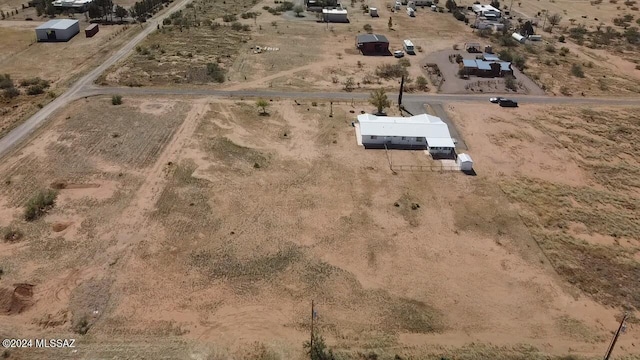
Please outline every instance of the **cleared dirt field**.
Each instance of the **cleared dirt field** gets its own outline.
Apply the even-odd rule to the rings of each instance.
[[[516,213],[527,209],[506,186],[522,181],[510,162],[490,161],[491,152],[478,150],[483,121],[463,120],[461,129],[477,163],[478,177],[436,172],[389,172],[385,152],[357,147],[351,122],[361,110],[370,111],[368,104],[334,104],[334,117],[329,118],[327,104],[270,103],[269,116],[259,116],[254,103],[195,99],[124,99],[124,105],[112,106],[108,97],[75,102],[2,165],[0,226],[23,236],[0,242],[1,289],[9,305],[0,333],[11,337],[38,336],[76,336],[82,345],[70,358],[87,355],[102,357],[146,355],[162,358],[302,359],[302,343],[308,338],[310,301],[315,298],[319,329],[333,350],[353,359],[377,354],[382,358],[453,358],[540,359],[569,354],[599,357],[615,325],[618,309],[604,306],[579,291],[555,273],[557,256],[548,261],[536,244],[537,234]],[[50,187],[60,191],[56,205],[41,219],[31,222],[22,221],[22,205],[39,189]],[[394,164],[425,165],[432,161],[422,152],[393,151]],[[617,354],[637,354],[634,323],[620,341]],[[18,301],[8,296],[17,282],[34,286],[20,289]],[[48,353],[10,351],[21,357],[40,358]],[[638,295],[629,287],[627,300]],[[595,294],[595,300],[616,304]],[[560,141],[546,136],[544,144]],[[557,176],[545,167],[540,173]],[[87,336],[71,333],[88,329]],[[472,119],[457,108],[459,116]],[[495,122],[483,123],[496,130]],[[599,283],[602,294],[610,291]]]

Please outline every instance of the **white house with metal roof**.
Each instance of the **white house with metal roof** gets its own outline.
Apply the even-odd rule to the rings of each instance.
[[[80,32],[79,21],[70,19],[53,19],[39,26],[35,29],[38,42],[53,42],[68,41]]]
[[[431,154],[455,154],[455,145],[450,133],[447,125],[438,117],[426,114],[422,114],[409,117],[396,117],[378,116],[370,114],[362,114],[357,116],[358,122],[357,132],[358,142],[366,148],[380,148],[385,146],[395,148],[405,148],[428,149]]]

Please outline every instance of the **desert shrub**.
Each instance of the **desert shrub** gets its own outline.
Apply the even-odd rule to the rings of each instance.
[[[517,90],[516,82],[514,77],[509,75],[504,78],[505,82],[505,87],[510,90],[514,90],[513,91]]]
[[[572,94],[569,88],[565,86],[561,86],[560,91],[560,93],[566,96],[568,96],[572,95]]]
[[[295,6],[292,2],[286,1],[284,1],[275,9],[280,12],[289,11],[293,10],[294,6]]]
[[[219,83],[223,83],[225,80],[225,70],[222,68],[216,63],[208,63],[207,66],[207,75],[214,81]]]
[[[558,53],[562,56],[566,56],[569,52],[569,49],[565,47],[563,47],[560,49],[560,53]]]
[[[526,58],[520,55],[515,55],[513,58],[513,63],[519,70],[523,70],[526,66]]]
[[[517,45],[516,41],[510,36],[508,35],[504,35],[500,37],[500,45],[502,46],[509,47],[513,47]]]
[[[556,50],[554,46],[550,44],[549,44],[545,46],[545,50],[550,53],[555,53]]]
[[[379,65],[376,69],[375,73],[378,77],[386,79],[399,78],[408,74],[406,68],[399,64],[387,64]]]
[[[350,92],[354,90],[355,86],[355,82],[353,77],[348,77],[343,84],[343,89],[348,92]]]
[[[508,62],[512,62],[513,60],[513,56],[511,52],[509,50],[503,49],[498,53],[498,57],[502,60]]]
[[[453,50],[457,50],[455,51],[459,50],[459,44],[454,44],[453,46]]]
[[[398,64],[404,67],[410,67],[411,65],[410,60],[406,58],[401,58],[400,60],[399,58]]]
[[[565,41],[565,37],[564,35],[560,35],[558,39],[559,42],[564,43]]]
[[[35,78],[31,78],[25,79],[20,82],[20,86],[26,87],[27,86],[37,85],[41,85],[46,88],[49,87],[50,83],[49,81],[41,79],[42,78],[36,77]]]
[[[237,16],[234,14],[227,14],[222,17],[224,22],[233,22],[237,21]]]
[[[36,220],[43,215],[55,205],[56,198],[58,193],[53,190],[48,189],[46,190],[41,190],[33,197],[28,201],[25,207],[24,216],[25,220],[30,221]]]
[[[16,88],[14,87],[10,87],[3,90],[3,96],[8,99],[11,99],[16,97],[20,95],[20,91]]]
[[[16,229],[6,228],[4,234],[4,238],[5,242],[11,243],[16,242],[23,238],[23,236],[24,236],[22,232]]]
[[[242,27],[242,31],[243,31],[247,32],[251,30],[251,26],[247,24],[243,24]]]
[[[35,85],[32,85],[28,87],[26,93],[29,95],[38,95],[44,93],[45,87],[39,84]]]
[[[363,77],[362,82],[362,84],[368,85],[374,83],[376,79],[372,74],[367,74]]]
[[[5,75],[0,74],[0,89],[6,89],[14,87],[14,83],[9,74],[3,74]]]
[[[371,25],[369,24],[365,24],[363,27],[363,28],[367,33],[371,33],[373,30]]]
[[[122,97],[123,96],[115,94],[117,95],[113,95],[111,101],[113,106],[114,105],[121,105],[122,103]]]
[[[73,322],[72,329],[73,331],[78,334],[84,335],[87,333],[91,326],[86,315],[85,315]]]
[[[571,73],[572,75],[577,77],[584,78],[584,72],[581,65],[577,64],[573,64],[571,68]]]
[[[428,84],[427,79],[423,76],[418,76],[416,79],[416,87],[419,89],[417,90],[426,91],[428,90]]]
[[[164,24],[162,25],[171,25],[172,21],[170,18],[165,18],[162,23]]]
[[[241,23],[236,21],[231,24],[231,26],[232,30],[239,31],[241,31],[243,27]]]

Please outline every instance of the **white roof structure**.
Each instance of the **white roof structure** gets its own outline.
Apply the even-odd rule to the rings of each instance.
[[[433,147],[447,147],[454,148],[455,146],[447,125],[438,117],[426,114],[422,114],[409,117],[396,117],[378,116],[370,114],[362,114],[357,117],[360,128],[360,132],[362,136],[381,136],[422,137],[426,138],[428,146]]]
[[[347,10],[345,9],[324,9],[322,10],[323,14],[334,14],[347,15]]]
[[[66,19],[55,19],[47,22],[37,27],[36,30],[40,29],[41,30],[45,29],[46,30],[52,29],[53,30],[64,30],[78,23],[78,20]]]
[[[468,154],[464,153],[458,155],[458,162],[462,163],[463,162],[469,162],[473,163],[472,159],[471,158]]]
[[[52,2],[55,7],[81,7],[86,4],[90,4],[93,0],[56,0]]]

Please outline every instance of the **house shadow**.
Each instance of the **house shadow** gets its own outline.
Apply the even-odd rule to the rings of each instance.
[[[393,56],[393,55],[390,50],[382,51],[371,51],[361,50],[362,55],[367,56]]]
[[[462,171],[465,175],[472,176],[477,176],[477,174],[474,169],[470,169],[472,170],[462,170]]]
[[[315,22],[317,23],[321,23],[338,24],[346,24],[350,23],[350,20],[348,19],[345,21],[332,21],[328,22],[321,19],[319,19]]]
[[[386,148],[390,150],[426,150],[428,146],[413,145],[391,144],[387,144]],[[385,149],[385,145],[383,144],[363,144],[364,148],[367,149]]]
[[[454,153],[433,153],[431,155],[434,160],[456,160],[457,158],[456,154]]]

